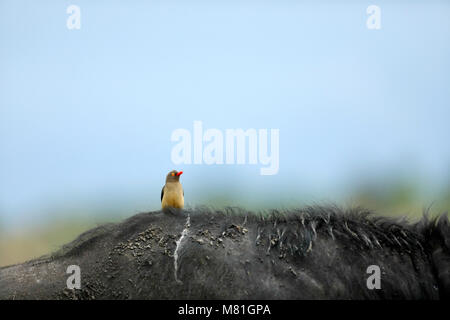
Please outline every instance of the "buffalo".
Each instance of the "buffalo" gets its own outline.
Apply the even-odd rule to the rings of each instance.
[[[201,207],[193,209],[160,211],[138,214],[117,224],[106,224],[87,231],[55,253],[20,264],[0,268],[0,299],[311,299],[445,299],[450,297],[450,227],[446,213],[431,219],[427,214],[415,224],[376,215],[366,209],[315,206],[303,208],[256,213],[239,208],[214,209]]]

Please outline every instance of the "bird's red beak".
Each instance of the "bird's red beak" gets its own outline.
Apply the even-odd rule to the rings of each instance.
[[[182,171],[181,171],[176,174],[178,176],[179,176],[184,172]]]

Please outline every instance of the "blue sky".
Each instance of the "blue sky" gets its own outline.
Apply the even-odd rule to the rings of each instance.
[[[0,222],[31,224],[45,216],[50,208],[88,207],[103,203],[128,202],[123,211],[158,210],[160,190],[166,173],[174,168],[170,156],[172,131],[178,128],[192,129],[194,120],[201,120],[205,128],[276,128],[280,130],[280,172],[274,176],[259,176],[259,166],[185,165],[183,179],[189,204],[205,203],[214,190],[239,192],[243,197],[270,199],[276,204],[296,197],[329,200],[344,195],[348,186],[362,177],[389,177],[394,171],[420,181],[432,191],[448,183],[450,158],[449,138],[450,100],[450,3],[443,1],[343,1],[340,5],[330,1],[40,1],[1,1],[0,17]],[[381,30],[368,30],[366,9],[371,3],[381,7]],[[73,3],[81,8],[81,30],[68,30],[66,9]],[[289,196],[282,192],[291,187]]]

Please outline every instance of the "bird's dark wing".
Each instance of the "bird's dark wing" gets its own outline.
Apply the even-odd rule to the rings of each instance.
[[[164,185],[161,191],[161,203],[163,198],[164,192],[164,187],[165,187]]]

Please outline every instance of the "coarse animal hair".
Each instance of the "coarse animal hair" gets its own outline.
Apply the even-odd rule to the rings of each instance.
[[[312,206],[304,208],[256,212],[231,207],[216,209],[203,206],[182,210],[170,210],[138,214],[120,223],[101,226],[86,232],[53,254],[18,265],[0,268],[0,298],[16,297],[29,298],[84,299],[123,299],[127,298],[144,299],[350,299],[431,299],[448,298],[450,290],[450,232],[446,213],[431,219],[427,213],[418,223],[409,223],[405,220],[382,217],[362,208],[341,208],[337,206]],[[71,264],[81,265],[85,285],[81,291],[69,292],[56,284],[64,282],[64,267]],[[366,268],[371,265],[378,265],[383,273],[381,290],[369,290],[366,285]],[[41,286],[34,286],[36,277],[40,280]]]

